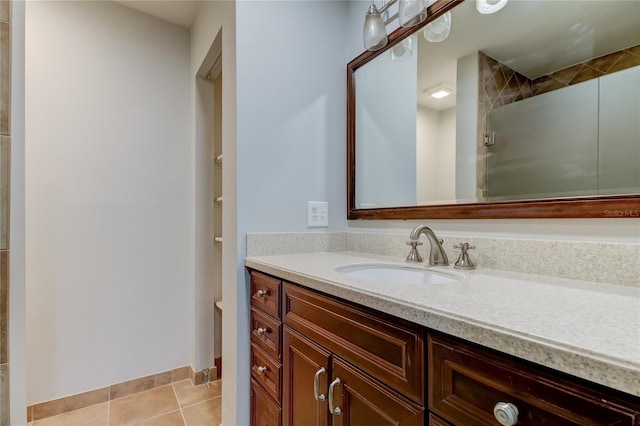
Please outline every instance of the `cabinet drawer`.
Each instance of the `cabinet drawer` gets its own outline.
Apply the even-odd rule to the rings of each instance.
[[[251,343],[251,374],[255,380],[261,384],[270,396],[278,402],[280,402],[281,388],[281,372],[282,368],[281,364],[272,358],[263,350],[254,343]]]
[[[258,382],[251,378],[251,391],[250,395],[251,403],[251,426],[281,426],[281,408],[262,388]]]
[[[422,405],[424,404],[424,380],[423,331],[419,326],[324,296],[288,283],[283,283],[283,319],[285,323],[389,386]]]
[[[455,425],[498,425],[493,408],[500,402],[512,404],[501,412],[517,410],[517,425],[572,425],[577,426],[638,425],[640,407],[636,402],[596,391],[564,377],[555,377],[543,369],[537,369],[524,362],[520,362],[440,335],[430,335],[428,340],[429,378],[429,409]]]
[[[271,315],[279,319],[281,311],[280,306],[281,295],[280,290],[281,289],[280,285],[281,281],[277,279],[260,273],[252,270],[251,275],[251,305],[258,308]]]
[[[281,361],[281,345],[282,327],[281,322],[268,315],[261,313],[261,311],[255,308],[251,308],[251,341],[258,345],[274,358]]]

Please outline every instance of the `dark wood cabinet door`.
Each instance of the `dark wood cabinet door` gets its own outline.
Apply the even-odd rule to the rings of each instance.
[[[281,410],[279,406],[264,390],[259,383],[252,379],[251,380],[250,394],[251,412],[251,426],[281,426]]]
[[[424,357],[423,328],[415,324],[346,302],[340,301],[286,282],[283,282],[283,322],[365,372],[418,403],[424,406]]]
[[[332,369],[333,397],[332,402],[334,408],[339,408],[341,412],[332,416],[332,426],[424,426],[424,408],[373,379],[369,376],[338,357],[334,356],[332,360]],[[338,378],[341,384],[335,384]]]
[[[330,419],[326,398],[330,373],[330,352],[291,329],[285,326],[284,333],[284,344],[283,348],[284,356],[283,397],[283,426],[328,426]],[[318,402],[314,393],[314,383],[317,374],[318,390],[320,397]]]

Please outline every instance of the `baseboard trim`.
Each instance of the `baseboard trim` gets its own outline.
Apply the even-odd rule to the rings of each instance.
[[[183,380],[189,379],[196,385],[204,383],[203,378],[203,370],[196,373],[190,365],[156,374],[111,385],[103,388],[90,391],[32,405],[27,407],[27,421],[30,422],[76,410],[151,389]],[[216,380],[218,370],[214,367],[209,370],[209,381]]]

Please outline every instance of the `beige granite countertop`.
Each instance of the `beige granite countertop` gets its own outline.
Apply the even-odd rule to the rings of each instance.
[[[343,299],[351,301],[524,359],[640,397],[640,288],[478,268],[472,271],[462,271],[447,267],[438,267],[433,270],[456,275],[460,281],[442,284],[385,283],[351,277],[335,270],[339,266],[378,263],[407,265],[401,258],[350,252],[320,252],[313,253],[247,257],[245,263],[249,267]]]

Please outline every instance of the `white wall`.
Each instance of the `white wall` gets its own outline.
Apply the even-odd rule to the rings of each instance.
[[[437,166],[438,146],[439,112],[435,110],[418,105],[417,111],[416,152],[416,185],[417,201],[420,203],[433,200],[437,200]]]
[[[81,392],[189,364],[190,282],[189,68],[189,31],[110,2],[29,2],[26,7],[26,189],[28,405]]]
[[[238,412],[235,424],[224,419],[224,425],[248,424],[248,362],[249,342],[247,278],[243,265],[246,248],[246,232],[306,231],[306,204],[308,200],[329,201],[329,231],[345,230],[346,223],[346,158],[345,154],[346,114],[346,74],[347,52],[345,48],[348,2],[319,1],[285,2],[242,1],[237,3],[237,144],[238,290],[237,295],[238,343]],[[223,339],[223,363],[227,362],[224,353],[226,344]],[[226,309],[227,295],[222,293]],[[222,369],[226,376],[226,363]]]
[[[455,197],[456,179],[456,170],[455,166],[457,157],[456,152],[456,128],[457,118],[456,107],[442,111],[440,114],[441,123],[439,137],[441,143],[440,148],[440,154],[441,162],[439,170],[439,191],[438,198],[442,200],[453,200]]]
[[[238,155],[238,192],[244,198],[238,208],[239,220],[251,227],[246,231],[306,231],[306,200],[329,201],[329,230],[343,230],[347,199],[341,195],[345,189],[346,53],[344,47],[346,2],[300,1],[243,1],[238,3],[237,19]],[[316,29],[310,30],[311,22]]]
[[[194,305],[193,340],[193,367],[196,372],[213,366],[215,357],[214,348],[214,312],[213,305],[216,275],[221,266],[215,257],[214,236],[214,215],[220,213],[214,206],[214,151],[213,147],[214,133],[213,125],[214,109],[214,89],[212,81],[199,78],[196,81],[196,109],[198,113],[195,130],[195,148],[192,152],[192,159],[193,211],[194,215],[192,229],[194,261],[194,292],[192,296]]]
[[[416,116],[417,94],[417,54],[413,54],[408,60],[400,62],[392,61],[389,52],[384,52],[369,63],[367,67],[363,67],[355,71],[356,101],[356,136],[358,143],[356,154],[356,206],[361,207],[382,207],[390,205],[414,205],[416,201]]]
[[[12,6],[12,53],[11,122],[11,182],[10,259],[9,273],[10,277],[9,339],[10,381],[10,418],[13,425],[26,425],[26,360],[25,337],[25,133],[25,23],[25,1],[13,1]]]
[[[455,181],[456,141],[455,137],[456,117],[455,107],[442,111],[438,111],[418,105],[417,111],[416,176],[416,190],[418,204],[426,204],[434,202],[455,202]]]
[[[202,2],[191,32],[192,75],[198,70],[218,33],[222,31],[223,120],[223,284],[223,425],[249,424],[249,315],[248,278],[244,266],[247,232],[306,231],[306,200],[329,201],[329,231],[343,230],[345,226],[346,199],[345,156],[344,150],[346,99],[345,74],[347,58],[345,28],[346,2],[307,1],[303,2]],[[310,22],[321,27],[319,31],[309,31]]]
[[[222,148],[224,159],[222,174],[222,189],[224,200],[222,207],[222,231],[224,242],[222,249],[222,297],[224,303],[222,341],[223,376],[222,421],[224,425],[248,424],[249,388],[248,315],[246,305],[248,301],[244,272],[240,263],[244,258],[244,236],[240,237],[237,230],[236,205],[236,44],[236,3],[228,0],[218,2],[201,2],[197,12],[196,19],[191,29],[191,92],[193,100],[197,99],[196,86],[196,75],[218,35],[221,35],[222,57]],[[194,131],[192,138],[192,183],[194,187],[198,163],[194,155],[202,142]],[[212,117],[206,117],[206,109],[198,109],[195,100],[192,104],[192,128]],[[210,332],[206,323],[196,322],[194,329],[195,334]],[[192,204],[192,213],[195,218],[196,196]],[[197,236],[192,229],[192,240],[197,242]],[[202,283],[196,280],[196,291]]]
[[[472,202],[476,201],[477,176],[476,178],[477,156],[478,102],[478,82],[479,78],[478,63],[478,53],[474,52],[464,57],[458,59],[457,68],[456,112],[457,116],[456,127],[456,161],[455,165],[456,175],[456,197],[459,201]]]

